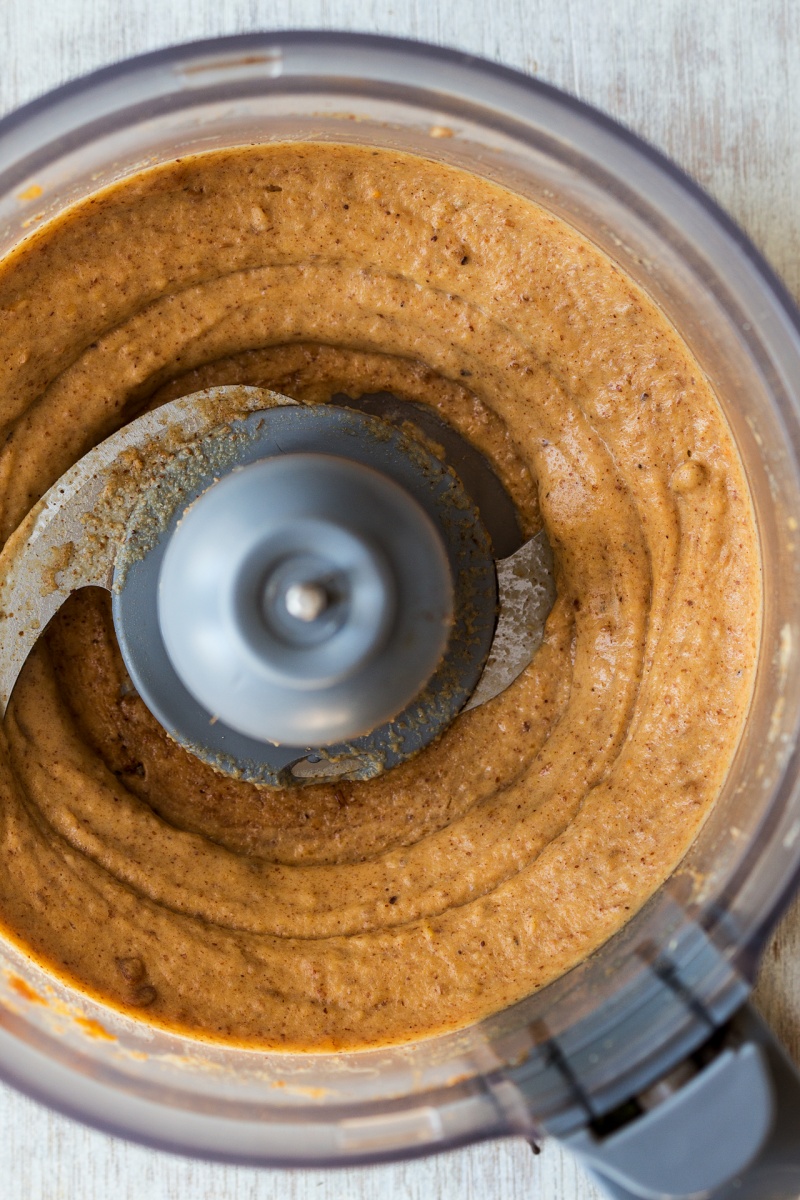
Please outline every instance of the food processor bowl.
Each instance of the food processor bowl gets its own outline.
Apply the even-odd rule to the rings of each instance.
[[[580,966],[523,1002],[460,1032],[391,1048],[332,1054],[281,1054],[232,1048],[170,1034],[110,1010],[57,981],[9,941],[0,942],[0,1075],[16,1087],[76,1118],[155,1147],[239,1163],[306,1166],[376,1161],[417,1155],[489,1137],[547,1132],[566,1138],[605,1121],[712,1037],[745,1001],[766,937],[792,892],[800,863],[800,790],[797,777],[800,698],[800,324],[792,299],[734,224],[675,166],[615,122],[535,79],[460,53],[387,37],[279,31],[173,47],[108,68],[48,94],[0,121],[0,254],[69,206],[117,179],[178,156],[247,143],[292,140],[350,142],[407,151],[470,171],[529,198],[585,234],[646,291],[678,329],[710,381],[733,431],[751,489],[765,571],[762,641],[751,711],[726,783],[703,829],[678,869],[629,924]]]

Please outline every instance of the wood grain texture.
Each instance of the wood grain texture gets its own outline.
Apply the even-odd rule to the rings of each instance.
[[[743,226],[800,300],[800,1],[789,0],[545,0],[126,0],[0,0],[0,111],[6,111],[72,77],[125,56],[183,40],[263,28],[334,28],[390,33],[456,46],[534,73],[605,110],[667,152],[700,181]],[[536,1160],[526,1145],[512,1141],[477,1147],[417,1163],[336,1173],[256,1171],[191,1162],[138,1148],[85,1129],[0,1086],[0,1195],[7,1200],[346,1200],[598,1200],[599,1193],[557,1146],[548,1145]],[[800,904],[796,904],[782,923],[766,955],[758,992],[759,1004],[800,1061]]]

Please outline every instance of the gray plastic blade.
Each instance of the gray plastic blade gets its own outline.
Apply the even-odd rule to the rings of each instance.
[[[496,562],[499,605],[498,621],[489,657],[479,682],[463,712],[488,702],[506,689],[529,664],[542,642],[546,620],[554,604],[556,593],[553,571],[553,555],[543,529],[510,556]]]
[[[264,389],[234,385],[192,394],[138,418],[89,452],[48,491],[11,537],[0,555],[0,720],[4,715],[14,686],[26,658],[51,618],[74,591],[87,586],[110,587],[132,509],[141,495],[159,475],[180,447],[264,408],[294,406],[298,402]],[[465,709],[477,707],[503,691],[526,668],[542,641],[544,625],[555,598],[551,550],[543,530],[513,554],[496,562],[499,593],[499,617],[487,665]],[[293,773],[309,780],[350,771],[350,762],[333,772],[329,764],[308,759]]]
[[[297,402],[268,390],[241,386],[214,388],[171,402],[135,420],[97,446],[66,472],[35,506],[7,542],[0,556],[0,719],[4,715],[20,670],[46,625],[73,592],[86,586],[110,587],[112,573],[128,517],[151,472],[157,472],[179,443],[184,443],[249,412],[280,405],[293,405]]]

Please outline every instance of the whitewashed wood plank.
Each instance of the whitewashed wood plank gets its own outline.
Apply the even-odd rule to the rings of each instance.
[[[464,48],[534,73],[606,110],[671,155],[705,185],[750,233],[800,299],[800,11],[796,0],[649,0],[562,0],[269,0],[26,0],[0,0],[0,111],[6,111],[69,78],[125,56],[183,40],[262,28],[336,28],[391,33]],[[260,1172],[191,1162],[121,1143],[59,1117],[0,1086],[0,1175],[3,1200],[284,1200],[473,1200],[597,1200],[599,1194],[557,1146],[548,1145],[537,1160],[521,1142],[486,1145],[418,1163],[332,1174]],[[795,905],[776,935],[766,959],[758,1000],[795,1055],[800,1057],[800,905]]]

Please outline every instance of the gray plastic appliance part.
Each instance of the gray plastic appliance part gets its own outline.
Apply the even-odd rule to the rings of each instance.
[[[169,539],[158,579],[158,622],[170,662],[194,699],[236,731],[256,739],[297,746],[326,746],[362,735],[392,719],[409,704],[431,678],[447,646],[453,615],[453,584],[443,541],[429,516],[406,490],[369,466],[328,455],[295,453],[262,460],[232,471],[189,506]]]
[[[263,389],[227,386],[184,398],[137,419],[89,453],[56,483],[14,534],[0,557],[0,712],[4,712],[20,669],[43,628],[71,592],[90,584],[112,589],[116,629],[133,682],[172,737],[218,768],[260,782],[275,783],[336,777],[365,778],[399,762],[435,737],[464,706],[478,683],[482,703],[505,688],[531,660],[555,595],[549,547],[542,533],[494,570],[488,541],[474,507],[455,474],[416,440],[372,417],[327,405],[306,407]],[[155,582],[169,538],[193,501],[233,468],[271,457],[320,451],[372,469],[407,492],[444,538],[453,587],[453,621],[448,648],[428,685],[402,714],[365,737],[325,750],[321,746],[273,747],[232,728],[192,695],[174,669],[161,637]],[[322,582],[315,570],[307,576],[280,578],[263,602],[284,615],[300,642],[316,636],[321,621],[342,617],[336,586],[319,593]],[[291,616],[287,603],[303,603],[303,588],[307,598],[316,588],[326,613],[304,622]],[[373,586],[392,588],[372,541]],[[373,653],[389,629],[391,595],[375,630]],[[494,638],[496,574],[500,581],[498,636]],[[529,596],[519,599],[527,575]],[[435,585],[446,598],[448,586]],[[436,621],[446,624],[444,609]]]
[[[251,781],[278,786],[292,782],[301,759],[311,770],[298,778],[369,778],[400,763],[432,741],[458,714],[478,682],[492,642],[496,618],[496,576],[488,536],[454,473],[414,439],[372,416],[330,405],[293,405],[252,413],[180,450],[140,494],[127,523],[112,582],[112,608],[117,636],[133,685],[164,728],[192,753],[218,768]],[[346,466],[365,467],[404,491],[423,511],[442,541],[452,581],[452,616],[446,648],[429,680],[419,679],[412,701],[387,721],[374,723],[367,733],[335,742],[265,740],[230,724],[219,709],[201,703],[181,678],[165,645],[159,610],[159,584],[165,557],[183,522],[200,513],[221,487],[255,463],[262,472],[273,459],[288,463],[320,452]],[[339,506],[338,527],[351,537],[360,521],[368,542],[380,550],[379,556],[403,593],[396,606],[397,637],[387,636],[388,656],[377,655],[344,681],[340,692],[326,695],[317,678],[314,688],[320,708],[340,709],[346,718],[365,715],[347,695],[363,686],[371,703],[379,703],[381,681],[405,654],[412,663],[424,624],[425,580],[414,578],[413,547],[404,550],[406,580],[397,578],[401,541],[396,541],[393,564],[383,550],[382,520],[374,522],[373,503],[363,498],[355,505],[352,491]],[[297,523],[303,509],[312,520],[327,520],[325,505],[335,510],[337,499],[317,493],[287,499],[282,528],[284,564],[297,563],[295,552],[317,551]],[[241,561],[242,584],[237,603],[255,595],[270,544],[258,541],[252,546],[256,575]],[[191,530],[217,575],[219,549]],[[217,615],[242,626],[242,605],[234,615]],[[296,708],[313,710],[310,693],[302,698]],[[248,685],[240,656],[237,667],[245,690]],[[258,654],[265,651],[262,621]],[[367,544],[362,538],[362,566]],[[310,657],[318,658],[322,641]],[[194,681],[202,686],[202,670]],[[294,687],[284,674],[285,688]]]
[[[629,1103],[633,1116],[605,1136],[597,1124],[571,1134],[564,1142],[579,1156],[608,1196],[621,1200],[793,1200],[800,1192],[800,1075],[766,1025],[748,1003],[711,1042]]]
[[[576,1154],[606,1195],[623,1200],[794,1200],[800,1193],[800,1075],[765,1023],[746,1001],[752,984],[730,964],[731,930],[723,913],[708,930],[689,917],[681,903],[664,895],[657,906],[646,906],[642,918],[652,920],[652,940],[628,929],[618,936],[633,962],[619,974],[614,991],[600,1003],[587,992],[585,1017],[558,1029],[559,1009],[543,1009],[527,1027],[531,1043],[526,1053],[518,1041],[519,1063],[499,1073],[509,1111],[548,1115],[535,1121],[539,1135],[554,1137]],[[495,1036],[520,1036],[527,1019],[528,1001],[499,1016]]]

